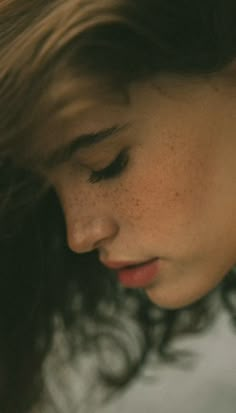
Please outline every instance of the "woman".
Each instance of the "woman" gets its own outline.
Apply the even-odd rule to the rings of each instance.
[[[57,316],[63,320],[72,349],[81,355],[103,348],[104,335],[111,342],[114,349],[122,349],[123,369],[116,372],[102,369],[99,376],[111,390],[122,388],[136,376],[151,353],[156,352],[169,358],[168,345],[174,336],[189,331],[198,331],[212,318],[209,306],[213,290],[220,288],[225,303],[233,315],[232,295],[236,284],[233,270],[236,254],[235,121],[236,32],[235,28],[236,8],[233,0],[191,2],[183,0],[55,0],[48,2],[41,0],[1,0],[0,5],[0,80],[1,90],[0,113],[1,137],[0,143],[1,163],[1,329],[0,351],[1,375],[0,388],[1,412],[28,412],[43,396],[45,389],[42,371],[43,362],[52,348]],[[129,317],[140,331],[135,343],[140,349],[134,358],[133,349],[116,333],[127,332],[126,321]]]

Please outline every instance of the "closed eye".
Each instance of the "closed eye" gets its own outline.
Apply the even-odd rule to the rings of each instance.
[[[121,174],[125,169],[129,161],[129,148],[124,148],[119,154],[112,163],[111,163],[103,169],[95,171],[92,171],[89,177],[88,181],[93,184],[98,182],[115,178],[121,175]]]

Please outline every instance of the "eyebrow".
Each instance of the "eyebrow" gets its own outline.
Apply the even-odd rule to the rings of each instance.
[[[92,147],[94,147],[100,143],[106,140],[114,137],[120,132],[127,128],[131,124],[127,123],[123,125],[116,125],[110,128],[105,129],[100,131],[81,135],[77,137],[72,141],[68,144],[56,150],[49,155],[43,162],[43,166],[50,169],[68,161],[76,151],[86,149]]]

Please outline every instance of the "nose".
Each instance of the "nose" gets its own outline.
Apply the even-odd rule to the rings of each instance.
[[[119,229],[117,224],[112,218],[104,217],[89,219],[86,223],[81,223],[77,222],[75,223],[67,224],[67,239],[69,248],[74,252],[79,253],[84,253],[89,252],[95,249],[100,248],[111,241],[117,234]]]

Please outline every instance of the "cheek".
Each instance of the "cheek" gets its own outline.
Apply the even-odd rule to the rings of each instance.
[[[134,222],[145,225],[158,227],[159,231],[165,234],[167,230],[175,230],[177,227],[189,225],[199,214],[206,203],[207,183],[204,178],[205,174],[202,162],[195,159],[194,162],[188,157],[169,156],[162,160],[155,156],[151,159],[143,160],[141,171],[134,168],[133,172],[130,176],[127,184],[126,201],[128,207],[126,211]]]

